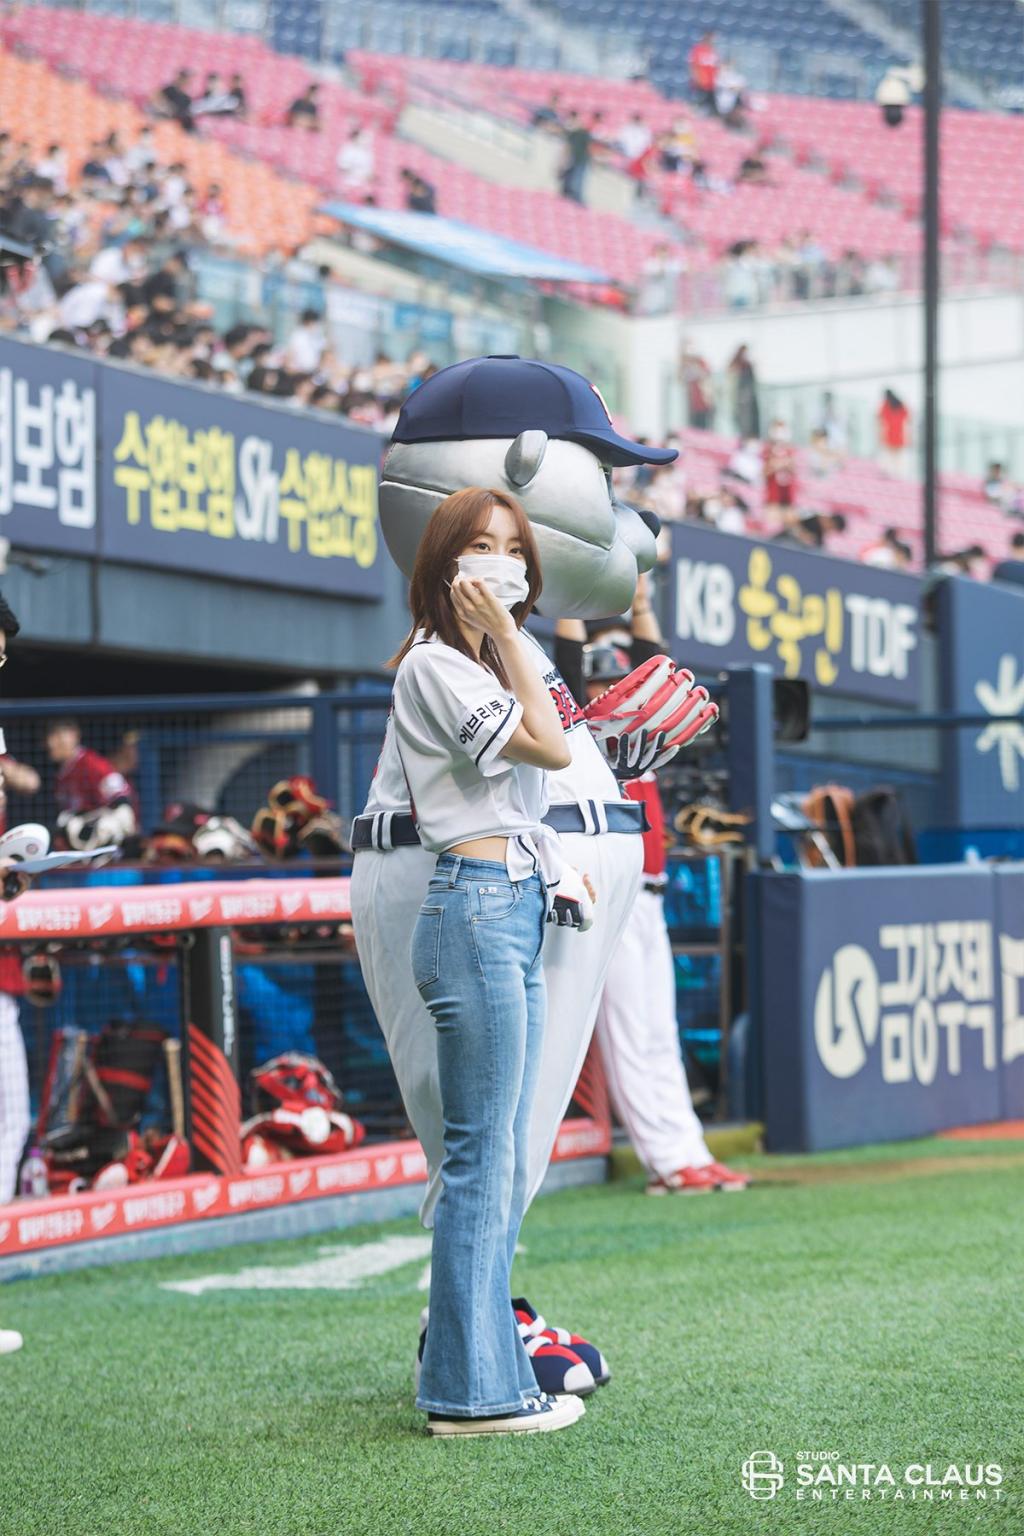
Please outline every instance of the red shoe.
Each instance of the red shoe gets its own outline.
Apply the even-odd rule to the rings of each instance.
[[[708,1167],[708,1171],[712,1171],[715,1175],[717,1180],[717,1188],[725,1192],[732,1192],[746,1190],[752,1182],[751,1176],[745,1173],[732,1170],[722,1163],[712,1162]]]
[[[663,1178],[655,1175],[649,1179],[646,1189],[648,1195],[704,1193],[711,1192],[719,1187],[719,1176],[712,1171],[716,1165],[711,1164],[703,1167],[684,1167]]]

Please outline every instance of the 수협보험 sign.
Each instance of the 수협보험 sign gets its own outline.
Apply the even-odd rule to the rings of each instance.
[[[684,523],[673,525],[674,628],[680,655],[687,665],[710,669],[736,663],[762,662],[786,678],[804,678],[814,689],[911,704],[918,699],[921,582],[916,578],[770,543],[764,543]]]
[[[377,433],[325,415],[271,405],[43,346],[0,339],[0,535],[25,548],[102,556],[112,560],[354,597],[381,598],[386,558],[378,535],[377,480],[382,442]]]
[[[61,352],[6,340],[0,342],[0,533],[12,543],[39,549],[94,555],[97,547],[97,513],[96,490],[97,408],[94,363]]]
[[[380,441],[376,434],[288,409],[273,410],[214,391],[178,388],[162,380],[110,369],[101,380],[101,427],[103,440],[101,551],[108,558],[357,596],[380,596],[384,579],[377,519],[377,481]]]

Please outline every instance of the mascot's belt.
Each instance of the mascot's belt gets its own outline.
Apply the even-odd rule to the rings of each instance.
[[[642,833],[650,830],[643,803],[628,801],[586,801],[553,805],[543,818],[544,824],[559,833],[582,833],[592,835],[606,833]],[[417,845],[421,842],[417,826],[412,814],[400,812],[380,812],[356,817],[351,826],[351,844],[353,851],[369,848],[383,851],[396,847]]]

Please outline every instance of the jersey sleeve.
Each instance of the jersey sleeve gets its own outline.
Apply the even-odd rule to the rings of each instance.
[[[130,787],[123,775],[98,753],[86,751],[80,765],[85,788],[93,808],[112,805],[130,798]]]
[[[411,650],[401,670],[401,694],[396,685],[396,698],[403,694],[418,715],[428,735],[448,747],[453,757],[466,756],[483,776],[491,777],[511,769],[515,764],[500,755],[522,718],[523,706],[492,674],[448,646],[424,645]],[[396,714],[396,729],[403,731],[402,710]]]

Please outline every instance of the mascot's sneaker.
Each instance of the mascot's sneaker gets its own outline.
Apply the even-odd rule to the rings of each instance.
[[[708,1165],[710,1171],[714,1171],[717,1181],[717,1189],[728,1192],[741,1191],[747,1189],[752,1181],[751,1176],[745,1173],[732,1170],[725,1165],[716,1161]]]
[[[428,1413],[427,1434],[436,1437],[475,1436],[490,1434],[500,1434],[548,1432],[564,1428],[577,1421],[585,1411],[585,1405],[578,1396],[570,1395],[554,1398],[542,1392],[539,1396],[526,1399],[520,1408],[506,1415],[491,1417],[453,1417],[432,1413]]]
[[[649,1179],[645,1192],[649,1195],[655,1195],[709,1193],[720,1187],[720,1177],[713,1171],[715,1164],[711,1164],[701,1167],[686,1167],[679,1169],[663,1178],[655,1175]]]
[[[591,1366],[574,1347],[568,1347],[554,1342],[540,1330],[533,1330],[531,1319],[532,1309],[521,1314],[517,1311],[520,1303],[515,1303],[519,1330],[542,1395],[554,1398],[568,1393],[580,1398],[593,1392],[597,1385]],[[414,1370],[414,1387],[418,1390],[424,1350],[429,1309],[424,1307],[420,1320],[420,1338]]]
[[[590,1367],[575,1348],[555,1343],[542,1333],[531,1334],[527,1331],[529,1325],[518,1321],[519,1331],[542,1393],[556,1398],[569,1393],[581,1398],[596,1390],[597,1382]]]
[[[23,1347],[23,1338],[20,1332],[13,1330],[0,1330],[0,1354],[14,1353]]]
[[[526,1298],[520,1297],[512,1301],[520,1332],[537,1374],[540,1354],[534,1355],[530,1340],[538,1338],[546,1340],[554,1347],[569,1351],[580,1359],[589,1370],[595,1387],[604,1385],[611,1379],[611,1373],[604,1356],[599,1348],[578,1335],[561,1328],[549,1327],[544,1319],[531,1305]],[[567,1385],[560,1390],[582,1393],[583,1389]],[[538,1379],[542,1389],[550,1391],[541,1380],[538,1373]]]

